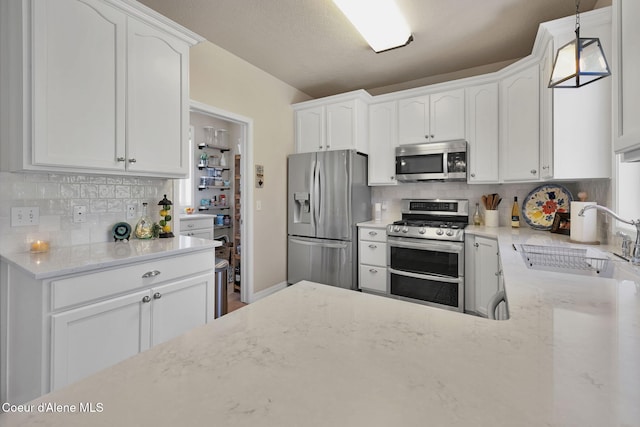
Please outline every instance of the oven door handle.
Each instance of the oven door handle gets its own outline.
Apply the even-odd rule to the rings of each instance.
[[[402,248],[426,250],[437,251],[441,251],[451,253],[462,253],[464,248],[463,244],[458,243],[458,244],[434,241],[435,240],[429,240],[428,243],[424,240],[420,243],[409,242],[406,240],[399,240],[391,238],[388,238],[387,242],[389,245],[389,247],[397,247]]]
[[[448,283],[460,283],[462,279],[460,277],[454,278],[443,276],[430,275],[420,274],[397,270],[390,268],[388,270],[390,274],[393,274],[415,278],[431,280],[436,281]]]

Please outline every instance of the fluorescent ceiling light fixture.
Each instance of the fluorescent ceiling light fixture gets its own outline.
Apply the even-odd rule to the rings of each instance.
[[[576,3],[576,16],[575,39],[558,49],[555,60],[548,88],[577,88],[605,77],[609,76],[611,73],[600,42],[598,38],[580,38],[580,23],[578,10],[579,4],[579,0]]]
[[[410,29],[406,21],[396,3],[395,0],[333,0],[334,2],[351,22],[369,44],[373,50],[377,53],[406,45],[413,40]]]

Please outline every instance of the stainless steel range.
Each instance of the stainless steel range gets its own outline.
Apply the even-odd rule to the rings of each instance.
[[[464,229],[468,223],[469,209],[469,200],[415,199],[402,199],[402,220],[396,222],[387,226],[387,248],[388,284],[390,294],[397,298],[457,311],[464,312]]]

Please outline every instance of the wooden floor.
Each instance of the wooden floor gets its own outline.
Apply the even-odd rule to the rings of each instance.
[[[233,292],[229,294],[228,293],[228,298],[227,305],[228,303],[228,308],[227,312],[229,313],[246,305],[248,305],[240,301],[240,293],[238,292]]]

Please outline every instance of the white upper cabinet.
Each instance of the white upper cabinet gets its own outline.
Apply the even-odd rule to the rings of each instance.
[[[430,142],[444,141],[465,138],[465,121],[464,117],[465,107],[464,89],[450,91],[408,98],[399,100],[398,109],[398,133],[399,145],[403,145]]]
[[[541,162],[543,177],[551,177],[559,180],[611,178],[611,174],[612,96],[612,78],[604,78],[576,89],[547,89],[550,73],[546,73],[541,83],[543,94],[552,92],[553,118],[553,142],[552,165],[547,162]],[[611,21],[610,8],[599,10],[581,16],[581,34],[599,38],[606,57],[611,59]],[[562,32],[554,36],[555,47],[562,46],[575,37],[571,28],[567,28]],[[553,166],[546,175],[545,166]]]
[[[34,1],[24,0],[6,3],[0,20],[2,37],[2,87],[11,88],[1,100],[3,133],[0,143],[3,169],[65,172],[119,174],[166,177],[184,177],[188,172],[188,60],[189,46],[202,39],[165,20],[161,24],[145,6],[124,4],[118,1],[80,0]]]
[[[128,115],[126,160],[129,171],[151,174],[162,171],[169,175],[180,175],[188,171],[189,157],[187,140],[188,136],[188,85],[188,77],[189,46],[182,41],[172,38],[143,22],[129,18],[128,35],[128,74],[127,107]]]
[[[469,183],[494,183],[499,181],[499,116],[498,83],[489,83],[484,85],[474,86],[466,89],[466,130],[468,145]]]
[[[368,129],[368,104],[370,96],[366,91],[361,90],[331,97],[294,104],[295,116],[295,148],[297,153],[331,150],[354,149],[363,153],[368,153],[367,133]]]
[[[614,145],[616,153],[627,153],[622,157],[626,160],[640,160],[640,80],[639,76],[640,64],[640,26],[637,21],[640,16],[640,3],[636,0],[613,0],[613,53],[611,62],[613,82],[613,125]]]
[[[393,185],[397,184],[395,177],[395,149],[397,145],[398,132],[397,127],[397,100],[378,104],[369,105],[369,145],[368,168],[368,185]]]
[[[540,136],[539,103],[539,65],[536,63],[518,71],[502,79],[500,84],[501,152],[500,166],[502,181],[531,181],[539,179],[539,158]]]

